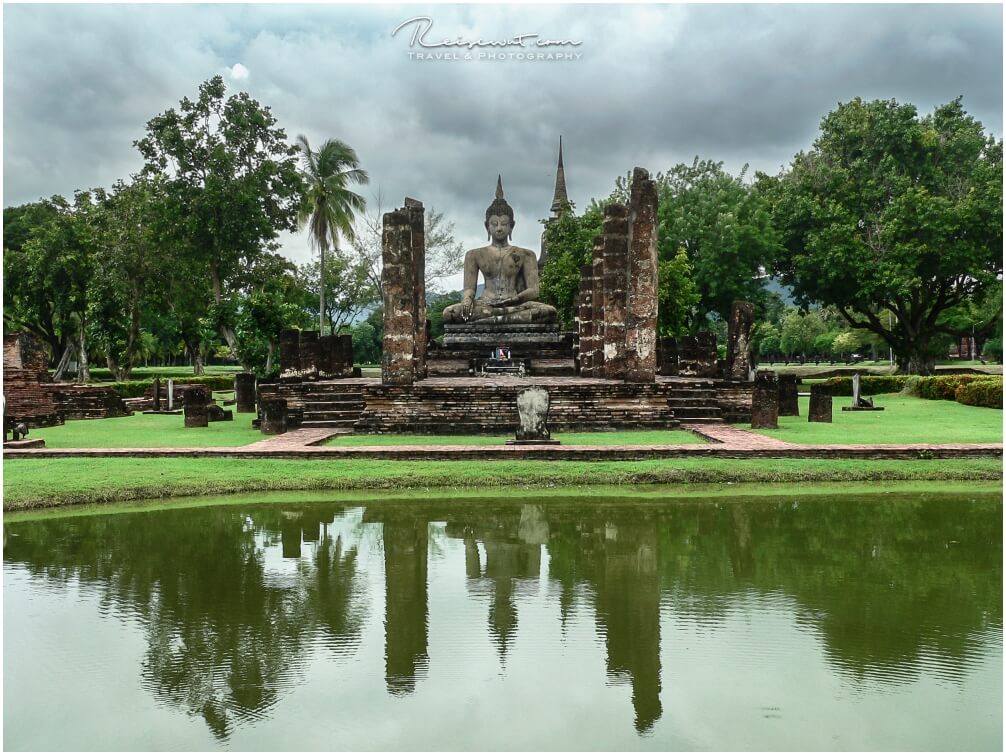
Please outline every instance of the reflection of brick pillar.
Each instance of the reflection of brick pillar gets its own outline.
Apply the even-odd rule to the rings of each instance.
[[[610,379],[623,379],[625,375],[625,340],[627,259],[628,249],[628,208],[621,204],[613,203],[605,207],[604,230],[604,306],[603,310],[604,326],[603,352],[604,356],[603,377]]]
[[[236,409],[237,413],[253,413],[256,411],[255,404],[255,374],[242,372],[234,375],[234,382]]]
[[[579,287],[577,315],[578,351],[580,372],[580,376],[589,376],[594,354],[594,324],[592,317],[593,265],[585,265],[580,268],[580,283]]]
[[[741,381],[748,381],[752,361],[751,336],[754,320],[754,304],[744,301],[733,301],[728,328],[727,354],[726,363],[726,379]]]
[[[383,260],[382,283],[384,302],[384,326],[382,368],[382,385],[411,385],[414,378],[414,362],[416,327],[415,318],[415,279],[412,256],[412,237],[409,215],[404,211],[396,211],[383,214],[382,255]]]
[[[422,202],[406,197],[405,202],[405,210],[408,216],[411,233],[411,250],[414,285],[413,292],[414,346],[414,367],[416,379],[424,379],[427,375],[426,350],[427,343],[426,334],[425,256],[424,208]]]
[[[779,385],[777,372],[763,370],[759,370],[755,376],[754,386],[752,398],[752,405],[751,428],[756,429],[778,429],[779,401]]]
[[[386,684],[389,694],[401,695],[415,691],[417,677],[424,672],[428,664],[428,593],[427,580],[428,526],[425,519],[398,521],[393,519],[384,521],[383,540],[385,563],[385,646]]]
[[[626,312],[625,379],[630,382],[641,383],[654,382],[656,373],[656,337],[658,294],[657,219],[657,193],[655,183],[644,168],[634,168],[630,194]]]
[[[201,386],[192,386],[187,388],[184,394],[184,425],[186,428],[195,427],[208,427],[208,416],[207,409],[208,395],[206,389]]]
[[[591,319],[594,324],[590,350],[592,354],[590,361],[589,372],[583,376],[597,378],[602,376],[604,357],[603,347],[604,338],[604,235],[596,235],[593,240],[592,265],[592,277]]]

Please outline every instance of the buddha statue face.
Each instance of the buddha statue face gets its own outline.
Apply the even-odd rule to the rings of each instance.
[[[492,241],[498,244],[505,244],[509,239],[512,233],[514,222],[508,215],[494,215],[490,216],[486,222],[486,227]]]

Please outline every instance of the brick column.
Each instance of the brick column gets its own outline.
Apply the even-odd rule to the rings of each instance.
[[[354,354],[351,334],[341,334],[335,337],[337,339],[333,364],[333,368],[337,376],[342,377],[353,377],[353,368]]]
[[[589,376],[594,356],[594,338],[595,324],[593,320],[592,302],[593,286],[593,265],[583,265],[580,269],[580,282],[578,298],[577,319],[579,370],[580,376]]]
[[[255,375],[252,373],[243,373],[238,373],[234,376],[235,404],[236,413],[253,413],[256,411],[255,402]]]
[[[186,389],[184,396],[184,427],[188,428],[193,427],[208,427],[208,415],[207,410],[208,394],[206,389],[201,386],[193,386]]]
[[[301,331],[299,341],[299,367],[303,377],[310,380],[317,379],[321,360],[320,354],[319,331]]]
[[[279,347],[280,365],[281,376],[286,377],[298,373],[300,369],[299,354],[299,347],[300,331],[295,329],[281,330]]]
[[[760,370],[755,375],[754,387],[752,396],[751,425],[752,429],[778,429],[779,401],[779,391],[778,374],[772,371]]]
[[[414,344],[414,360],[415,380],[424,379],[427,375],[426,349],[427,345],[426,330],[425,257],[425,240],[424,207],[421,201],[406,197],[404,208],[408,215],[411,234],[411,244],[412,266],[414,278],[413,292]]]
[[[603,350],[604,336],[604,235],[596,235],[593,240],[592,265],[592,275],[591,318],[594,325],[591,343],[591,356],[588,373],[582,376],[596,378],[603,376],[604,354]]]
[[[608,379],[625,379],[626,287],[628,246],[628,207],[614,202],[605,208],[603,250],[604,297],[603,316],[604,321],[603,350],[604,357],[603,376]]]
[[[382,252],[383,265],[382,282],[384,305],[384,326],[382,368],[382,385],[412,385],[415,373],[414,363],[416,334],[415,279],[412,256],[412,234],[409,214],[401,209],[383,215]]]
[[[625,329],[625,378],[627,382],[640,383],[654,382],[656,373],[656,338],[658,295],[657,216],[657,192],[655,183],[644,168],[636,167],[633,172],[628,221],[628,261]]]
[[[725,378],[740,381],[748,381],[750,368],[752,363],[751,334],[754,321],[754,304],[744,301],[733,301],[728,328],[727,361]]]

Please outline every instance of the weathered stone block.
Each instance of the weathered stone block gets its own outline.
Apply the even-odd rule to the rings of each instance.
[[[412,232],[410,215],[406,210],[384,213],[382,240],[382,285],[384,301],[384,328],[382,366],[382,383],[386,385],[411,385],[415,377],[414,363],[416,332],[415,274],[413,268]]]
[[[242,372],[235,374],[234,384],[236,407],[237,413],[253,413],[256,411],[255,404],[255,375],[251,373]]]
[[[822,422],[831,423],[833,420],[833,398],[827,386],[820,384],[815,384],[811,386],[810,395],[810,402],[808,416],[808,422]]]
[[[799,416],[798,385],[798,377],[794,374],[779,374],[778,378],[779,384],[779,416]]]
[[[425,242],[424,207],[421,201],[406,197],[404,209],[408,216],[411,235],[411,254],[413,278],[414,362],[415,379],[424,379],[427,375],[427,365],[426,354],[427,348],[426,325],[427,320],[425,286]]]
[[[625,344],[627,299],[628,209],[624,204],[612,203],[605,208],[603,252],[604,264],[603,352],[604,356],[603,377],[610,379],[625,379]]]
[[[299,348],[299,367],[302,378],[310,380],[317,379],[320,360],[319,331],[310,330],[300,331]]]
[[[188,428],[208,426],[208,419],[207,406],[209,399],[208,391],[203,386],[191,386],[184,393],[184,426]]]
[[[287,432],[287,400],[283,398],[262,398],[259,403],[260,413],[260,428],[262,433],[268,435],[281,434]]]
[[[752,429],[778,429],[779,403],[779,389],[778,374],[772,371],[760,370],[755,375],[754,387],[752,396],[751,423]]]
[[[538,387],[533,387],[524,390],[517,394],[516,400],[519,419],[519,424],[516,431],[516,440],[521,441],[547,441],[551,438],[547,424],[550,403],[548,390]]]
[[[592,353],[587,372],[582,376],[596,378],[603,376],[604,352],[604,311],[605,291],[604,268],[604,235],[598,235],[593,238],[592,269],[591,320],[594,325],[591,346]]]
[[[658,374],[665,376],[675,376],[679,374],[678,359],[678,348],[677,339],[670,337],[659,337],[657,340],[657,363]]]
[[[279,339],[280,365],[281,377],[288,377],[294,373],[298,373],[300,369],[299,344],[300,338],[300,331],[296,329],[281,330]]]

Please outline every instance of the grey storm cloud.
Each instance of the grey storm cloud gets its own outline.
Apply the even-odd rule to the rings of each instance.
[[[610,192],[615,178],[638,164],[657,172],[697,156],[774,173],[814,140],[821,118],[838,104],[857,96],[913,102],[923,113],[962,94],[965,107],[997,135],[1002,135],[1002,8],[997,5],[462,6],[120,5],[6,5],[4,9],[4,206],[111,183],[138,171],[142,164],[133,144],[150,118],[195,93],[201,81],[222,73],[231,91],[244,90],[270,108],[291,139],[302,132],[315,144],[334,136],[354,146],[372,179],[367,195],[380,194],[385,211],[411,195],[445,213],[466,246],[483,242],[483,211],[492,198],[498,172],[518,218],[514,242],[535,248],[551,201],[558,137],[562,133],[569,196],[580,208]],[[410,32],[390,33],[399,23],[421,14],[434,19],[429,38],[499,39],[521,34],[582,41],[576,61],[410,61]],[[310,254],[302,235],[283,237],[285,253],[300,261]]]

